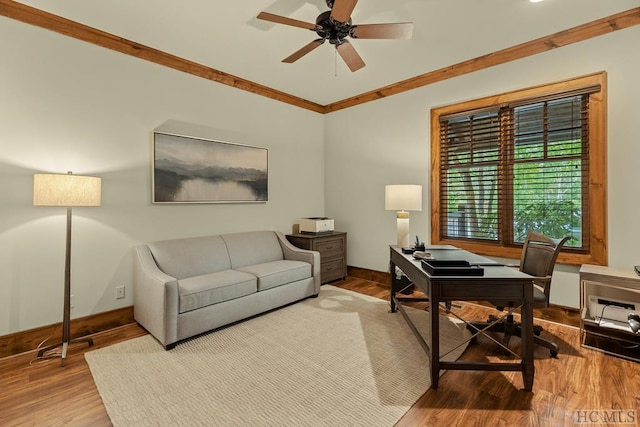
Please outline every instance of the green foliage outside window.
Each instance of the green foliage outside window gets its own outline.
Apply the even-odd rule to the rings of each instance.
[[[583,143],[582,96],[569,97],[453,119],[448,124],[448,134],[446,180],[447,219],[446,234],[451,237],[491,240],[499,240],[499,222],[505,220],[500,216],[509,214],[513,233],[505,239],[514,243],[522,243],[528,231],[533,230],[554,238],[572,236],[567,245],[578,248],[582,246],[583,178]],[[506,131],[503,124],[505,115],[514,119]],[[510,153],[502,164],[499,159],[505,152]],[[511,135],[507,140],[499,135]]]

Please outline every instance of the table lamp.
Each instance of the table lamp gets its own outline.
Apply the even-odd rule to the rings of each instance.
[[[42,357],[43,353],[62,345],[61,355],[62,359],[61,366],[65,365],[68,344],[79,342],[87,342],[90,346],[94,344],[91,338],[84,338],[70,339],[71,286],[70,282],[71,272],[71,229],[72,207],[79,206],[101,206],[101,178],[74,175],[69,171],[68,174],[34,174],[33,206],[63,206],[67,208],[65,265],[64,282],[64,305],[62,331],[62,342],[54,345],[48,346],[39,350],[38,357]]]
[[[385,210],[397,210],[397,246],[402,247],[409,247],[409,215],[408,211],[422,211],[422,186],[418,185],[387,185],[385,188]]]

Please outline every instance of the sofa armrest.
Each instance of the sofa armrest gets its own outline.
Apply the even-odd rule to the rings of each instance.
[[[166,347],[178,340],[177,323],[179,304],[178,284],[177,279],[162,272],[158,267],[148,246],[141,245],[134,248],[133,272],[134,282],[134,318],[139,323]]]
[[[316,251],[307,250],[299,248],[290,243],[282,232],[275,231],[282,249],[283,253],[285,259],[290,260],[302,261],[310,263],[312,266],[312,272],[314,279],[314,286],[316,294],[320,292],[321,281],[320,272],[320,253]]]

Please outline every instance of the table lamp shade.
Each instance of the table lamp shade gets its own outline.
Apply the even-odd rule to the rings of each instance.
[[[68,174],[34,174],[34,181],[33,202],[34,206],[64,206],[68,207],[77,206],[101,206],[101,178],[97,177],[74,175],[70,173]]]
[[[385,210],[408,211],[422,211],[422,186],[418,185],[387,185],[385,188]]]

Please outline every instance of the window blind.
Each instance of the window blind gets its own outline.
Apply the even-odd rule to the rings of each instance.
[[[523,242],[527,231],[532,229],[553,237],[572,236],[569,245],[578,249],[588,249],[588,239],[583,239],[583,230],[588,230],[588,216],[582,213],[588,211],[589,143],[588,108],[589,93],[599,88],[588,88],[578,93],[570,93],[477,111],[440,117],[440,238],[494,241],[506,245],[516,245]]]

